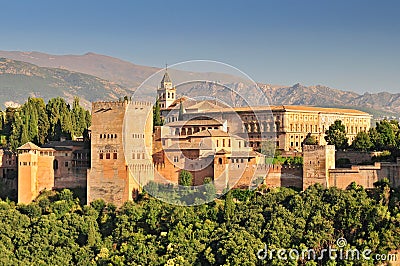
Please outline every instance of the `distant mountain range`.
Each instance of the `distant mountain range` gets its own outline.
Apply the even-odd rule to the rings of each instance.
[[[353,92],[339,90],[320,85],[312,86],[305,86],[298,84],[288,87],[281,87],[259,84],[259,85],[265,92],[270,100],[271,103],[275,105],[283,104],[294,105],[306,105],[326,107],[353,108],[373,114],[376,117],[393,116],[399,118],[400,108],[400,93],[393,94],[388,92],[370,93],[365,93],[361,95]]]
[[[125,88],[118,84],[87,74],[56,68],[41,67],[28,63],[4,58],[0,58],[0,102],[2,106],[6,105],[21,104],[25,102],[28,97],[41,97],[47,100],[54,97],[61,96],[72,102],[74,96],[80,96],[83,105],[89,107],[90,101],[110,99],[117,99],[124,95],[131,94]]]
[[[31,63],[43,67],[59,68],[69,70],[71,71],[84,73],[117,83],[127,88],[135,88],[138,86],[147,78],[160,69],[158,68],[136,65],[132,63],[108,56],[91,53],[87,53],[83,55],[52,55],[44,53],[36,52],[4,51],[0,51],[0,57]]]
[[[2,105],[7,102],[24,102],[28,96],[42,97],[46,99],[57,96],[61,96],[71,99],[75,96],[79,96],[87,107],[90,101],[115,99],[132,93],[145,79],[159,70],[159,68],[138,65],[112,57],[91,53],[80,55],[53,55],[36,52],[0,51],[0,74],[0,104]],[[258,84],[263,89],[271,105],[291,104],[296,105],[309,105],[325,107],[342,107],[359,109],[373,114],[377,117],[388,116],[394,116],[399,117],[400,109],[400,93],[393,94],[388,92],[358,94],[353,92],[339,90],[320,85],[312,86],[305,86],[298,84],[291,86],[285,86],[265,84]],[[249,93],[246,88],[238,81],[234,85],[243,94]],[[213,77],[214,73],[204,73],[208,77]]]

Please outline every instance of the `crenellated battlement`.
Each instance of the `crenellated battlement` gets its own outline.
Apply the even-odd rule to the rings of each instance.
[[[130,99],[124,99],[126,100],[110,101],[102,101],[92,102],[92,110],[97,110],[102,108],[125,107],[129,105],[131,105],[141,107],[147,106],[148,107],[153,106],[153,103],[148,101],[133,101]]]
[[[122,107],[126,106],[127,102],[128,101],[100,101],[96,102],[92,102],[92,110],[97,110],[103,108],[121,107]]]
[[[153,106],[153,103],[152,102],[144,101],[131,101],[130,104],[137,106]]]
[[[272,172],[279,172],[283,170],[293,170],[297,171],[301,170],[302,172],[303,166],[301,165],[277,165],[271,164],[273,165],[269,165],[269,171]]]
[[[304,145],[303,148],[303,152],[323,151],[333,151],[335,150],[335,146],[333,145]]]

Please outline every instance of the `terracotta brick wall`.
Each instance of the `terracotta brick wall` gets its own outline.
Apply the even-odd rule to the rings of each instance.
[[[271,165],[268,172],[267,176],[264,182],[268,187],[293,187],[302,188],[303,183],[302,179],[303,171],[302,167],[298,166],[289,166]]]

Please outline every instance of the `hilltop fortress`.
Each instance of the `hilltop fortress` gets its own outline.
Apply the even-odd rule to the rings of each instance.
[[[228,187],[238,187],[245,188],[257,186],[257,180],[270,187],[291,186],[305,189],[312,184],[319,183],[326,187],[346,188],[353,181],[369,188],[381,178],[388,177],[394,186],[400,186],[400,160],[395,163],[383,163],[372,166],[354,167],[346,169],[335,169],[335,147],[325,144],[324,133],[335,120],[341,120],[346,127],[346,132],[351,142],[359,131],[369,131],[372,116],[358,110],[299,106],[287,106],[227,107],[216,101],[195,101],[183,98],[177,98],[177,91],[166,71],[157,92],[158,98],[165,124],[161,127],[153,127],[153,103],[132,101],[128,99],[112,102],[92,102],[92,124],[90,128],[90,143],[79,141],[62,141],[50,142],[40,148],[32,143],[27,143],[20,147],[16,156],[4,151],[1,169],[3,184],[17,188],[18,202],[28,203],[35,199],[43,189],[84,188],[87,192],[87,204],[99,198],[119,206],[126,201],[135,199],[143,186],[150,181],[177,184],[180,171],[185,169],[193,174],[193,185],[202,185],[207,177],[212,179],[218,192]],[[265,139],[284,153],[302,154],[304,161],[303,166],[287,166],[273,165],[262,152],[262,146]],[[317,139],[319,145],[302,146],[303,140],[309,132]],[[11,179],[14,168],[17,172],[17,178]],[[272,115],[262,116],[266,110]]]

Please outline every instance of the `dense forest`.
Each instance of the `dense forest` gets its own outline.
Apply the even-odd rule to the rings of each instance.
[[[79,105],[79,98],[75,98],[72,107],[62,98],[58,97],[49,100],[47,104],[40,98],[29,98],[28,101],[18,108],[9,107],[4,111],[0,111],[0,127],[1,145],[11,148],[13,150],[25,143],[29,141],[41,145],[51,140],[58,140],[62,137],[66,139],[72,139],[73,137],[84,136],[87,128],[90,126],[91,120],[90,112]]]
[[[376,188],[369,192],[354,184],[346,190],[339,190],[335,188],[325,189],[318,185],[311,186],[305,192],[299,192],[289,188],[261,189],[257,191],[231,190],[225,197],[203,205],[187,207],[167,204],[143,193],[136,202],[127,202],[119,209],[100,200],[93,202],[88,206],[82,205],[71,191],[45,192],[29,205],[18,204],[8,201],[0,201],[0,264],[5,265],[211,265],[375,265],[378,261],[374,259],[374,254],[386,254],[400,247],[400,191],[390,189],[386,180],[376,183]],[[275,249],[284,248],[315,249],[317,253],[330,246],[335,247],[338,238],[346,238],[347,244],[346,249],[372,249],[371,259],[331,260],[326,255],[322,260],[310,258],[296,260],[288,258],[283,260],[273,256],[261,260],[257,255],[258,251],[266,246]]]

